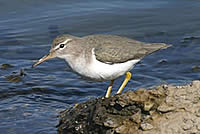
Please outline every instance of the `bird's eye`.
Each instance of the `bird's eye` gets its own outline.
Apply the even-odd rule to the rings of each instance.
[[[60,44],[60,48],[64,48],[65,44]]]

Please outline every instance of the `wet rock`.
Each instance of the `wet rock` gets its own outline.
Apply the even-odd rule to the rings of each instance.
[[[194,81],[190,84],[182,86],[163,85],[156,87],[152,89],[139,89],[135,91],[127,91],[121,95],[117,95],[109,98],[98,98],[75,106],[67,110],[60,114],[60,122],[58,126],[58,133],[63,134],[115,134],[144,134],[177,133],[198,133],[200,130],[200,90],[200,81]]]
[[[5,70],[9,69],[10,68],[15,67],[13,65],[9,64],[1,64],[0,69]]]
[[[13,72],[12,75],[5,76],[5,79],[9,81],[10,82],[18,82],[22,81],[22,78],[26,75],[23,69],[21,69],[20,72]]]
[[[185,43],[196,40],[199,40],[200,38],[199,36],[187,36],[183,38],[184,39],[180,41],[183,43]]]
[[[199,72],[200,70],[200,66],[194,65],[196,66],[192,66],[192,71],[195,72]]]
[[[158,61],[158,64],[166,64],[168,61],[166,59],[162,59]]]

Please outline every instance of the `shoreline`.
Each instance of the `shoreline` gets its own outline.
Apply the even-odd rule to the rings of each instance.
[[[84,133],[93,134],[147,134],[184,133],[196,133],[200,131],[200,81],[196,80],[189,84],[181,86],[167,85],[163,85],[150,89],[139,89],[135,91],[127,91],[121,95],[116,95],[109,98],[99,98],[82,103],[70,108],[66,110],[60,114],[60,122],[58,126],[58,133],[61,134],[86,134]]]

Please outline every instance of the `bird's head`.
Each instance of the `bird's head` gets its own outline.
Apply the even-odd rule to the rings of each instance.
[[[65,58],[70,52],[69,53],[71,46],[70,48],[71,44],[71,43],[74,39],[79,38],[71,35],[63,34],[65,35],[61,35],[57,37],[53,40],[52,46],[48,54],[44,56],[36,62],[33,66],[34,67],[35,67],[45,61],[50,59],[58,57],[59,58]]]

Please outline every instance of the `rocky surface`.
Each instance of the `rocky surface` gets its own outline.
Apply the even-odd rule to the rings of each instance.
[[[121,95],[114,96],[107,99],[103,98],[100,98],[83,103],[75,105],[75,106],[62,112],[60,116],[60,122],[58,126],[58,133],[63,134],[196,134],[200,133],[200,81],[194,81],[190,84],[182,86],[164,85],[151,89],[139,89],[136,91],[128,91]]]

